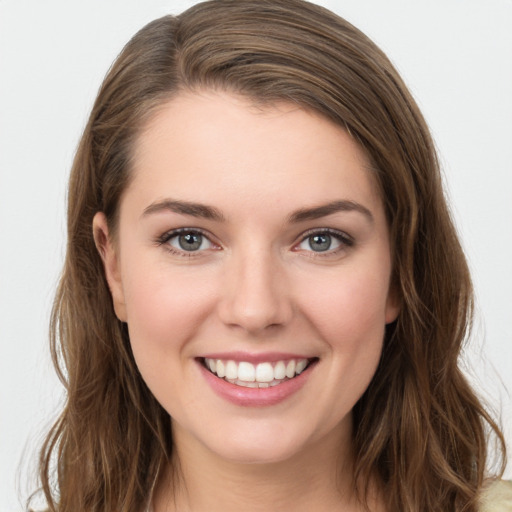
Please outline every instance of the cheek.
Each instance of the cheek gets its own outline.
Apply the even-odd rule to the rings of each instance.
[[[212,305],[214,295],[210,280],[202,278],[199,271],[192,272],[187,269],[171,271],[167,265],[151,263],[144,265],[139,261],[129,267],[126,274],[130,278],[125,280],[125,296],[128,326],[133,351],[139,363],[145,361],[157,366],[167,354],[176,355],[176,351],[181,352],[187,348],[187,341],[193,338],[202,324],[204,318],[208,316]]]
[[[313,326],[317,336],[323,340],[324,351],[319,355],[324,362],[322,378],[326,384],[318,392],[316,398],[319,407],[329,411],[323,424],[325,428],[333,428],[349,413],[368,387],[375,373],[381,356],[385,330],[385,317],[388,282],[386,273],[374,272],[367,267],[366,271],[354,269],[346,272],[333,272],[331,276],[317,277],[314,287],[302,291],[301,295],[308,298],[301,303],[303,314],[307,317],[309,326]]]
[[[145,382],[156,398],[167,411],[179,412],[181,407],[181,394],[175,391],[181,388],[183,380],[191,370],[191,365],[184,364],[195,346],[193,340],[199,338],[198,333],[211,311],[212,295],[208,280],[202,279],[197,270],[195,274],[182,270],[171,272],[167,265],[140,265],[140,259],[129,274],[130,279],[126,280],[125,295],[128,327],[131,347],[138,368]]]
[[[329,355],[334,363],[332,369],[336,374],[335,378],[353,390],[356,395],[362,394],[372,378],[380,359],[385,331],[388,288],[387,273],[354,270],[333,275],[321,282],[317,282],[315,287],[306,294],[308,300],[307,304],[303,303],[303,309],[322,339],[326,342]]]
[[[315,325],[320,326],[337,337],[354,336],[376,329],[382,333],[386,322],[386,308],[388,293],[388,281],[387,276],[384,272],[384,278],[379,274],[368,272],[348,271],[327,275],[321,280],[316,280],[315,285],[302,293],[308,300],[304,307],[316,318]]]

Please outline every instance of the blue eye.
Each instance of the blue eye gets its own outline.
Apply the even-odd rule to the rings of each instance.
[[[181,251],[190,252],[195,252],[212,248],[213,246],[212,242],[201,233],[193,230],[185,230],[174,234],[170,234],[166,241],[173,248]]]
[[[332,244],[333,242],[332,238],[329,234],[324,233],[312,235],[307,238],[307,244],[312,251],[319,252],[323,252],[328,250],[332,248]]]
[[[347,235],[340,232],[322,231],[318,231],[305,236],[298,246],[298,249],[310,252],[323,253],[331,252],[332,253],[344,246],[349,247],[353,245],[353,240]]]

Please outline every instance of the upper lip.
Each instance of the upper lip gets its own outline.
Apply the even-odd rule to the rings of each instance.
[[[232,360],[236,362],[248,362],[254,364],[265,362],[271,362],[284,361],[294,359],[311,359],[315,356],[308,356],[303,354],[279,352],[250,353],[241,351],[235,351],[233,352],[218,352],[205,354],[199,357],[202,359],[209,359]]]

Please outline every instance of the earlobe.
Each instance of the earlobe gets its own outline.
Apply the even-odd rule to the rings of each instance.
[[[390,290],[389,290],[386,304],[385,323],[389,324],[395,321],[400,313],[402,304],[401,297],[397,290],[395,286],[391,286]]]
[[[93,219],[93,234],[96,247],[102,259],[106,278],[112,297],[115,313],[119,320],[126,322],[127,320],[125,303],[121,277],[119,258],[113,241],[110,235],[106,218],[104,212],[97,212]]]

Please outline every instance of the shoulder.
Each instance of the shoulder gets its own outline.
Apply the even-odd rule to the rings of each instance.
[[[480,502],[480,508],[479,512],[512,512],[512,481],[497,480],[488,485],[482,494]]]

